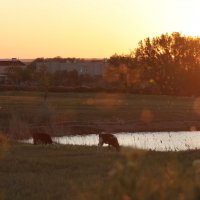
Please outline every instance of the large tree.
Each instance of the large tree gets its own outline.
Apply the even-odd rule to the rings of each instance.
[[[187,80],[192,78],[193,82],[193,87],[199,87],[198,81],[200,77],[200,38],[189,37],[183,36],[179,33],[173,33],[170,35],[166,34],[162,34],[160,37],[156,37],[152,39],[148,38],[147,37],[144,41],[140,41],[139,46],[134,52],[136,62],[144,69],[143,72],[144,72],[143,77],[146,80],[153,80],[160,87],[161,93],[166,93],[175,94],[180,93],[183,87],[187,85]]]
[[[114,55],[109,60],[109,66],[106,74],[107,79],[117,85],[125,85],[123,87],[134,88],[137,84],[138,90],[143,90],[142,92],[148,91],[148,92],[165,94],[186,95],[200,95],[200,38],[196,37],[190,37],[181,35],[180,33],[175,32],[171,34],[162,34],[161,36],[152,38],[153,39],[147,38],[142,41],[140,41],[138,47],[128,55]]]

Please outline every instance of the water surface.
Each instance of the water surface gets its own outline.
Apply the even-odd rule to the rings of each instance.
[[[197,132],[153,132],[127,133],[124,132],[115,134],[118,140],[120,145],[125,146],[142,149],[148,149],[159,151],[178,151],[185,150],[200,149],[200,131],[195,131]],[[98,135],[94,134],[90,134],[92,135],[88,135],[78,136],[80,135],[72,136],[54,137],[52,138],[54,142],[61,144],[84,145],[92,146],[93,145],[98,145]],[[30,140],[23,141],[29,143],[33,143],[33,139],[28,139]]]

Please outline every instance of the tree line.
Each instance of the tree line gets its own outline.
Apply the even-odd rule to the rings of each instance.
[[[8,79],[7,83],[12,85],[25,86],[36,86],[40,87],[54,86],[58,86],[73,87],[85,85],[88,86],[94,85],[103,77],[99,76],[92,76],[88,74],[80,74],[75,70],[69,71],[65,70],[59,71],[59,70],[54,72],[54,73],[49,72],[46,65],[43,65],[37,69],[35,65],[31,64],[25,68],[17,67],[13,67],[8,69],[7,75],[8,75],[7,79]]]
[[[34,85],[45,88],[52,86],[59,86],[74,87],[86,85],[92,87],[99,86],[106,89],[110,88],[114,91],[118,91],[138,93],[151,94],[182,95],[200,95],[200,37],[195,37],[185,36],[177,32],[170,34],[163,34],[157,37],[149,38],[149,37],[139,42],[138,47],[133,51],[126,55],[114,55],[109,58],[108,61],[105,72],[102,76],[92,76],[88,74],[78,74],[77,70],[71,71],[57,71],[54,73],[50,73],[45,65],[37,69],[35,64],[38,60],[38,59],[31,63],[28,67],[24,69],[17,67],[8,70],[8,77],[9,83],[17,85],[24,84],[33,86]],[[71,62],[76,60],[72,59]],[[62,59],[58,57],[57,59]]]
[[[200,95],[200,37],[194,37],[184,36],[177,32],[170,34],[162,34],[161,36],[150,39],[149,37],[139,42],[138,47],[128,55],[118,55],[116,54],[110,57],[109,62],[109,66],[106,72],[105,77],[108,83],[111,85],[120,87],[124,90],[142,93],[158,94],[177,95]]]

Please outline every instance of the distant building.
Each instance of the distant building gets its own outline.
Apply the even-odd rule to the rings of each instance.
[[[60,58],[53,58],[51,59],[37,59],[33,62],[35,62],[36,69],[39,70],[40,68],[45,66],[50,73],[54,73],[57,71],[62,71],[66,70],[67,71],[71,71],[76,70],[80,76],[82,74],[87,74],[92,76],[101,75],[105,72],[106,66],[107,61],[104,59],[90,59],[92,60],[86,59],[78,59],[68,58],[64,59]]]
[[[10,59],[12,60],[0,60],[0,83],[5,83],[7,79],[8,73],[8,69],[12,68],[17,67],[25,68],[26,67],[24,63],[19,60],[15,58]]]

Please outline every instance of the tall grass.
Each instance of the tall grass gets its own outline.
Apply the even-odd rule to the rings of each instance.
[[[200,165],[194,166],[192,165],[192,161],[194,155],[198,157],[195,152],[169,153],[162,153],[150,152],[138,150],[129,150],[122,153],[123,159],[117,162],[112,169],[109,174],[108,180],[103,184],[100,185],[95,193],[89,193],[82,199],[87,199],[100,200],[100,199],[109,200],[170,200],[168,199],[175,200],[198,200],[200,197]]]
[[[123,148],[121,153],[119,154],[114,151],[109,151],[105,148],[98,152],[96,147],[66,145],[38,146],[23,144],[15,144],[11,143],[0,159],[0,198],[21,200],[26,199],[55,199],[99,200],[103,199],[108,200],[169,200],[199,200],[200,194],[200,176],[199,151],[177,152],[160,152],[136,150],[136,149]]]
[[[11,143],[7,154],[0,159],[0,197],[5,198],[7,200],[23,200],[27,199],[31,200],[56,199],[63,200],[67,199],[71,200],[78,199],[79,194],[82,194],[89,191],[94,191],[96,188],[95,183],[98,182],[103,183],[113,163],[117,160],[119,155],[114,152],[115,151],[108,152],[104,149],[101,153],[97,151],[96,147],[89,147],[65,145],[51,145],[51,146],[19,144]]]

